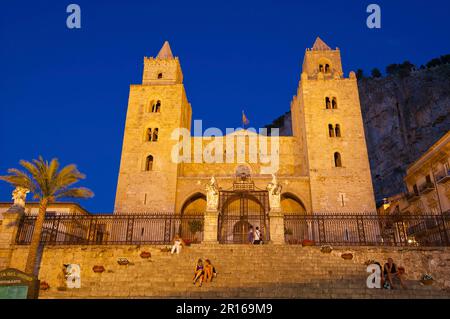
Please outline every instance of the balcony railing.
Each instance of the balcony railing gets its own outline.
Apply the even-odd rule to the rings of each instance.
[[[435,188],[434,184],[430,182],[426,182],[426,183],[421,184],[419,188],[420,194],[426,194],[434,190]]]
[[[441,184],[446,183],[449,181],[450,181],[450,170],[442,170],[440,173],[436,174],[436,179],[437,183]]]

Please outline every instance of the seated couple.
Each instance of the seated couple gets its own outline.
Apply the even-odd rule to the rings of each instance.
[[[198,281],[199,283],[199,287],[201,287],[203,281],[207,282],[211,282],[213,277],[217,277],[217,273],[214,266],[212,264],[209,259],[205,259],[205,260],[204,264],[202,259],[198,259],[198,260],[194,274],[193,281],[194,286]]]

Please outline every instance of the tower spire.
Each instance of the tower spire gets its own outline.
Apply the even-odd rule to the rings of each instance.
[[[331,48],[319,37],[317,37],[313,45],[312,50],[317,51],[331,50]]]
[[[173,55],[168,41],[165,41],[156,58],[163,59],[173,58]]]

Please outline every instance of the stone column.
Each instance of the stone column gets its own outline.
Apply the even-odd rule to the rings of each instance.
[[[270,243],[273,244],[285,244],[284,225],[284,218],[280,208],[275,208],[277,209],[271,209],[269,213],[270,227]]]
[[[16,238],[20,220],[24,213],[24,208],[17,206],[13,206],[2,214],[4,218],[0,222],[0,269],[9,267],[11,257],[12,253],[12,247],[15,243]]]
[[[218,237],[218,216],[219,212],[216,210],[209,210],[207,209],[204,215],[204,226],[203,243],[214,244],[218,243],[217,239]]]

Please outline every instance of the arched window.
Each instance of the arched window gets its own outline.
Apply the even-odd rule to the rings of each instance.
[[[328,126],[329,137],[334,137],[334,131],[333,126],[334,125],[330,124]]]
[[[332,109],[337,109],[337,99],[338,98],[334,97],[332,99]]]
[[[342,161],[340,153],[336,152],[334,154],[334,159],[335,167],[342,167]]]
[[[336,124],[335,127],[335,136],[337,137],[341,137],[340,125],[338,124]]]
[[[162,79],[163,75],[163,73],[158,73],[158,74],[157,78],[160,79]]]
[[[323,65],[321,64],[319,64],[319,72],[323,72],[324,70],[323,69]]]
[[[325,73],[329,73],[330,72],[330,68],[329,64],[325,64]]]
[[[150,155],[148,156],[147,157],[145,163],[145,171],[150,171],[152,170],[153,162],[153,157],[154,156]]]
[[[145,136],[145,140],[148,141],[152,141],[152,130],[151,128],[147,128]]]
[[[326,105],[326,109],[330,109],[331,107],[331,102],[329,97],[326,97],[325,100]]]
[[[152,112],[155,113],[160,112],[161,102],[159,99],[157,102],[153,104],[152,108]]]
[[[158,128],[155,128],[153,131],[153,139],[151,140],[156,141],[158,140]]]

